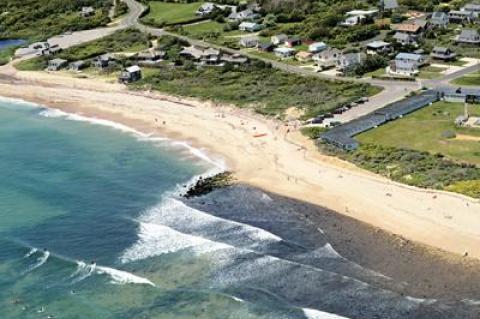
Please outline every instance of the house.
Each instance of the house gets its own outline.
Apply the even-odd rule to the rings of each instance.
[[[204,17],[209,15],[212,14],[217,7],[214,3],[209,2],[205,2],[207,3],[202,4],[197,10],[195,14],[199,16],[200,16]]]
[[[401,44],[403,46],[407,45],[418,46],[417,40],[416,37],[410,34],[402,32],[396,32],[393,37],[397,43]]]
[[[449,21],[453,23],[466,24],[470,23],[474,20],[474,16],[473,13],[468,11],[463,11],[453,10],[448,13]]]
[[[293,37],[291,37],[285,40],[284,45],[290,48],[291,48],[295,46],[300,45],[302,42],[300,38],[295,36]]]
[[[137,81],[141,79],[142,77],[141,69],[138,65],[134,65],[126,68],[121,72],[119,78],[119,82],[124,83],[129,83]]]
[[[48,71],[57,71],[64,68],[68,65],[68,61],[63,59],[53,59],[48,61],[48,68],[47,66]]]
[[[239,44],[244,47],[248,48],[252,48],[257,46],[260,42],[258,37],[256,36],[249,36],[247,37],[243,37],[239,40]]]
[[[115,64],[115,62],[113,56],[109,54],[105,54],[98,57],[94,58],[92,62],[93,66],[97,68],[102,69],[106,68]]]
[[[433,27],[446,28],[448,25],[449,21],[449,17],[447,13],[443,12],[434,12],[431,17],[430,22]]]
[[[308,61],[312,60],[313,53],[304,51],[299,51],[295,56],[295,58],[299,61],[305,62]]]
[[[271,43],[260,43],[262,44],[258,44],[257,48],[259,51],[266,52],[272,52],[275,47],[275,45]]]
[[[196,61],[200,61],[201,58],[203,53],[203,48],[202,48],[195,46],[188,46],[190,47],[185,47],[179,52],[179,56],[183,57],[187,59]]]
[[[335,66],[337,70],[344,73],[346,72],[355,66],[360,64],[362,63],[364,59],[364,55],[361,53],[347,53],[345,54],[341,54],[339,58],[336,61],[336,66]]]
[[[391,10],[392,11],[398,8],[398,4],[397,0],[380,0],[379,4],[380,10],[385,11]]]
[[[233,64],[238,64],[236,65],[244,64],[248,62],[248,58],[239,54],[227,55],[229,54],[223,54],[221,57],[221,61]]]
[[[346,16],[347,16],[351,17],[356,16],[373,17],[377,15],[378,11],[377,9],[373,9],[371,10],[354,10],[347,12],[346,11]]]
[[[295,53],[297,51],[291,48],[281,47],[273,49],[276,56],[283,59],[283,58],[287,58],[292,57]]]
[[[275,45],[283,44],[288,38],[288,36],[284,34],[279,34],[271,37],[271,43],[273,43]]]
[[[252,32],[256,32],[261,30],[265,27],[262,25],[257,23],[251,22],[242,22],[241,24],[240,22],[239,29],[241,31]]]
[[[327,48],[327,49],[319,53],[314,55],[312,58],[320,69],[325,69],[330,68],[335,66],[337,61],[341,54],[341,51],[335,48]]]
[[[480,36],[477,30],[473,29],[462,29],[461,34],[457,36],[455,40],[457,43],[474,44],[480,44]]]
[[[362,21],[366,19],[366,17],[364,16],[360,16],[354,16],[346,18],[343,22],[340,23],[340,25],[345,26],[355,26],[361,24]]]
[[[80,61],[76,61],[69,64],[69,69],[76,72],[80,71],[88,66],[88,63],[82,60],[78,60]]]
[[[464,11],[472,13],[473,17],[477,20],[480,16],[480,4],[474,3],[468,3],[470,4],[466,4],[463,8],[462,6],[461,11]]]
[[[456,54],[451,50],[449,48],[443,47],[434,47],[430,55],[431,57],[435,59],[446,60],[452,60],[456,58]]]
[[[439,90],[441,94],[443,100],[449,102],[476,103],[480,103],[480,89],[475,87],[469,88],[461,88],[463,87],[455,88],[448,87]]]
[[[389,53],[392,51],[392,47],[390,43],[382,41],[372,41],[366,45],[366,53],[371,55],[380,54],[384,54]]]
[[[216,65],[220,63],[221,52],[219,50],[212,48],[208,48],[204,50],[203,51],[201,55],[200,62],[203,65]]]
[[[55,45],[51,46],[46,50],[42,52],[42,55],[55,55],[59,54],[62,50],[62,48],[58,45]]]
[[[315,54],[316,53],[318,53],[326,49],[327,49],[328,45],[323,42],[315,42],[311,44],[310,44],[308,48],[308,51]]]
[[[247,9],[239,12],[232,12],[227,18],[227,20],[232,21],[242,22],[243,21],[251,21],[257,19],[261,17],[260,14],[259,14],[255,12],[251,9]]]
[[[387,72],[394,75],[409,76],[409,77],[414,76],[419,73],[419,67],[426,63],[425,57],[423,55],[411,53],[398,53],[393,62],[387,68]]]
[[[84,18],[86,18],[94,15],[95,13],[95,9],[93,7],[89,6],[88,7],[84,6],[81,10],[80,12],[80,16]]]
[[[417,36],[422,33],[425,23],[420,20],[418,20],[413,23],[409,23],[395,24],[391,25],[391,29],[400,32],[408,34]]]
[[[163,60],[166,55],[166,52],[152,48],[150,48],[150,49],[139,52],[137,56],[137,60],[141,62],[143,64],[154,64],[162,60]]]

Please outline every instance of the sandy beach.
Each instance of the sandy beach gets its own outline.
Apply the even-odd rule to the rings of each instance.
[[[408,239],[458,254],[480,258],[480,202],[457,194],[415,188],[396,183],[334,158],[320,155],[313,142],[306,139],[296,129],[241,109],[168,96],[152,92],[131,92],[121,85],[100,80],[75,78],[70,75],[24,72],[17,72],[10,66],[5,66],[0,69],[0,96],[19,98],[77,114],[111,120],[133,127],[143,132],[185,141],[206,151],[213,160],[228,167],[240,182],[263,189],[269,192],[319,205]]]

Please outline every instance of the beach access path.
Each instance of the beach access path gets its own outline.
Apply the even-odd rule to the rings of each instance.
[[[361,169],[335,158],[321,155],[312,141],[305,138],[294,128],[277,121],[265,118],[242,109],[168,96],[152,92],[129,91],[122,85],[99,80],[74,78],[70,75],[52,74],[41,72],[18,72],[10,65],[0,67],[0,95],[28,100],[66,111],[110,120],[134,127],[140,131],[187,142],[206,151],[219,163],[225,162],[228,168],[234,172],[238,181],[275,193],[325,207],[409,239],[452,252],[480,258],[480,201],[456,194],[416,188],[394,182]]]

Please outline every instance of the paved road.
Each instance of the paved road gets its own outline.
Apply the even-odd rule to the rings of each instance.
[[[135,26],[144,9],[142,5],[135,1],[129,0],[123,0],[128,4],[129,8],[128,14],[119,20],[115,25],[89,30],[77,31],[70,34],[56,36],[47,40],[52,45],[58,45],[64,49],[87,42],[99,39],[109,35],[116,31]],[[33,55],[36,53],[28,48],[26,49],[18,49],[15,56],[25,58]]]

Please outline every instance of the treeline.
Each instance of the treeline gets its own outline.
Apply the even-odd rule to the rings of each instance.
[[[51,36],[60,34],[66,31],[73,31],[94,28],[109,23],[108,11],[111,7],[113,0],[24,0],[20,1],[16,0],[0,0],[0,7],[3,12],[0,16],[0,38],[21,38],[35,40],[45,39]],[[87,18],[82,18],[79,13],[84,6],[92,6],[96,11],[95,15]]]

